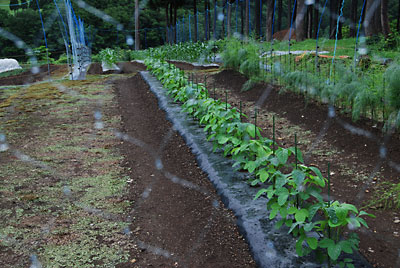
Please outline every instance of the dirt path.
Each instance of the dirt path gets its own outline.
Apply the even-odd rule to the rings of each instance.
[[[135,145],[130,142],[124,142],[121,147],[126,159],[126,168],[130,170],[130,176],[132,180],[130,194],[133,198],[134,207],[131,216],[133,220],[131,229],[136,231],[137,238],[148,246],[142,245],[143,252],[134,252],[132,257],[137,267],[151,266],[168,267],[255,267],[246,243],[238,232],[233,214],[224,208],[210,181],[197,165],[195,159],[181,137],[173,129],[171,123],[165,119],[165,113],[158,108],[156,97],[150,92],[148,86],[138,74],[131,78],[118,80],[115,85],[122,117],[123,127],[123,132],[138,141],[145,143],[145,148]],[[132,267],[127,263],[118,267]],[[205,189],[206,193],[198,190]]]

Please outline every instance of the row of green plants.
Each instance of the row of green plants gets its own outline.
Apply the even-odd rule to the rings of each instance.
[[[92,56],[92,61],[97,62],[104,61],[108,63],[115,63],[119,61],[142,60],[151,57],[163,58],[167,60],[179,60],[193,62],[202,62],[207,63],[213,61],[216,55],[224,46],[225,40],[217,40],[219,41],[199,42],[189,42],[185,43],[171,44],[139,51],[116,48],[112,49],[108,48],[102,50],[96,55]]]
[[[296,251],[299,256],[304,256],[314,252],[321,263],[328,261],[328,266],[337,264],[341,267],[354,267],[353,259],[343,257],[344,253],[350,254],[358,249],[359,240],[356,234],[352,233],[344,237],[343,234],[349,230],[354,230],[362,226],[368,227],[362,216],[374,216],[358,209],[353,205],[333,200],[324,200],[322,193],[327,181],[318,168],[304,165],[301,151],[296,146],[288,148],[279,147],[273,140],[264,137],[260,134],[260,130],[256,125],[241,121],[245,115],[227,103],[211,98],[204,84],[195,84],[189,80],[181,70],[159,58],[147,58],[145,63],[149,71],[161,81],[169,96],[182,105],[184,111],[191,115],[204,128],[208,141],[212,142],[214,150],[221,150],[225,156],[233,159],[238,170],[246,171],[254,176],[253,185],[258,184],[263,187],[254,198],[266,197],[270,220],[277,218],[276,229],[286,226],[287,230],[297,238]]]
[[[325,103],[333,104],[343,112],[351,114],[354,120],[366,117],[376,121],[381,121],[385,123],[384,130],[400,126],[400,66],[396,60],[388,67],[374,61],[369,57],[359,57],[356,62],[351,57],[343,59],[336,59],[333,64],[331,58],[320,58],[316,59],[315,55],[290,55],[270,56],[270,51],[266,51],[263,45],[253,41],[245,43],[241,40],[234,38],[228,40],[222,54],[223,63],[225,68],[232,69],[240,72],[250,79],[244,86],[242,90],[249,90],[255,82],[267,81],[282,85],[283,89],[305,94],[307,98],[313,98]]]

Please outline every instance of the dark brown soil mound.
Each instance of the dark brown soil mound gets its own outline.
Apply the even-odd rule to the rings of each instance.
[[[49,79],[54,75],[60,75],[58,74],[63,73],[67,74],[67,66],[65,65],[56,65],[52,64],[48,66],[44,65],[40,66],[39,71],[38,73],[34,74],[30,70],[17,75],[1,78],[0,79],[0,86],[9,85],[22,85],[32,83]],[[48,71],[50,68],[50,76],[48,75]]]
[[[289,29],[285,29],[285,30],[280,31],[273,34],[273,39],[281,41],[287,41],[289,38],[290,33]],[[291,40],[295,40],[296,38],[295,30],[293,28],[291,32],[291,36],[290,38]]]
[[[130,262],[116,266],[120,268],[125,267],[229,267],[256,267],[254,261],[251,257],[247,244],[239,233],[232,212],[225,209],[214,188],[207,176],[197,165],[195,157],[185,143],[182,137],[172,128],[172,124],[166,120],[166,115],[158,106],[158,101],[140,75],[119,80],[115,84],[123,125],[123,132],[146,144],[146,150],[125,141],[121,146],[132,181],[130,192],[134,206],[131,218],[135,219],[131,226],[131,230],[137,230],[138,240],[175,254],[170,258],[152,253],[150,249],[139,253],[132,251],[131,259],[136,260],[134,265]],[[200,192],[189,188],[168,179],[165,172],[172,174],[204,189],[210,194],[206,196]],[[154,156],[147,147],[152,148],[155,153],[159,154],[164,167],[162,170],[156,168]],[[148,197],[144,199],[142,194],[148,191]]]
[[[114,71],[110,70],[110,71],[103,72],[101,65],[101,63],[96,62],[91,64],[87,73],[88,74],[92,75],[107,74],[128,74],[136,72],[139,70],[145,70],[145,66],[144,65],[137,62],[123,62],[117,63],[117,65],[120,69],[120,71]]]

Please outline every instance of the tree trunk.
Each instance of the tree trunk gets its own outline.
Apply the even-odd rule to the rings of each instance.
[[[231,34],[231,5],[229,2],[228,7],[227,22],[227,37],[230,38]]]
[[[319,22],[319,10],[316,8],[314,8],[314,33],[313,38],[316,39],[317,37]],[[319,4],[319,0],[315,0],[315,6],[318,6]]]
[[[388,0],[381,0],[381,20],[382,32],[386,38],[389,35],[390,31],[389,21],[388,14]]]
[[[330,3],[330,9],[331,13],[330,18],[330,26],[329,37],[330,39],[334,39],[336,34],[336,25],[338,12],[337,11],[337,1],[335,0],[331,0]]]
[[[305,39],[304,20],[306,13],[307,7],[305,4],[305,0],[298,0],[297,3],[297,11],[295,23],[296,31],[296,41],[302,41]]]
[[[261,7],[260,4],[260,0],[255,0],[255,13],[254,17],[255,23],[254,22],[255,28],[256,38],[259,38],[261,35],[261,31],[260,27],[261,21],[260,11]]]
[[[139,24],[139,0],[135,0],[135,50],[140,50],[140,41]]]
[[[377,0],[375,1],[379,2],[374,15],[374,20],[375,26],[377,30],[377,34],[381,34],[383,30],[382,28],[381,19],[381,0]]]
[[[397,31],[400,32],[400,0],[398,2],[398,10],[397,15],[398,13],[397,18]]]
[[[169,16],[168,12],[169,8],[169,4],[168,1],[165,8],[166,22],[166,43],[169,43],[170,42],[169,37]]]
[[[271,41],[272,39],[272,32],[273,12],[274,0],[267,0],[267,5],[266,22],[266,28],[265,35],[266,41]]]
[[[363,22],[365,33],[366,36],[370,36],[375,35],[379,33],[379,30],[375,22],[376,12],[377,14],[377,9],[379,5],[379,0],[378,1],[368,0],[366,3],[365,14]]]
[[[288,24],[287,28],[288,30],[291,26],[292,12],[291,0],[288,0],[288,11],[287,9],[288,13],[287,11],[288,16],[287,21],[288,19]]]
[[[207,4],[208,0],[204,0],[204,40],[208,40],[208,15],[207,10],[208,6]]]
[[[337,35],[338,39],[342,39],[342,23],[339,19],[338,31]],[[342,5],[342,1],[338,0],[337,11],[338,9],[338,16],[340,15],[341,5]],[[337,18],[336,20],[336,25],[337,25]],[[336,27],[338,26],[336,26],[334,26]]]
[[[349,34],[351,38],[356,36],[357,28],[357,12],[358,0],[352,0],[351,3],[350,17],[351,21]]]
[[[197,42],[198,40],[197,18],[197,0],[193,0],[194,20],[194,42]]]
[[[174,14],[173,25],[175,26],[174,31],[174,40],[176,44],[178,40],[177,39],[177,5],[176,0],[174,0]]]
[[[238,2],[240,3],[241,13],[241,33],[243,37],[245,31],[244,12],[244,6],[242,6],[246,3],[244,1],[240,1],[242,2]]]
[[[278,16],[277,27],[277,31],[281,31],[282,29],[282,16],[283,4],[283,0],[278,0]]]
[[[308,38],[312,38],[313,26],[313,7],[311,5],[307,6],[307,37]]]
[[[216,0],[214,0],[214,9],[213,24],[213,39],[215,40],[217,39],[216,32],[217,29],[215,28],[217,28],[216,25],[217,9]]]
[[[245,1],[245,25],[244,34],[247,39],[249,35],[249,0],[245,0],[244,3]]]
[[[223,11],[223,16],[224,14],[222,22],[222,29],[221,27],[222,31],[221,32],[222,38],[225,38],[225,19],[226,21],[225,14],[225,6],[224,4]]]

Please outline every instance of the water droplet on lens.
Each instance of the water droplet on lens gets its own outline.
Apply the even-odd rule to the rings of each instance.
[[[335,109],[333,107],[329,107],[329,110],[328,115],[330,118],[334,118],[335,116]]]
[[[97,111],[94,113],[94,117],[96,120],[100,120],[102,117],[102,116],[101,112]]]
[[[32,74],[36,74],[39,73],[40,69],[36,66],[35,66],[31,68],[31,72]]]
[[[4,143],[5,144],[0,144],[0,152],[3,152],[8,150],[9,148],[9,146],[8,145]]]
[[[101,122],[95,122],[94,126],[96,130],[97,129],[103,129],[104,127],[104,126],[103,122],[99,121]]]
[[[134,41],[132,37],[131,36],[127,36],[126,41],[127,45],[132,46],[134,43]]]
[[[157,169],[159,170],[163,169],[163,165],[161,160],[159,159],[157,159],[155,163]]]

